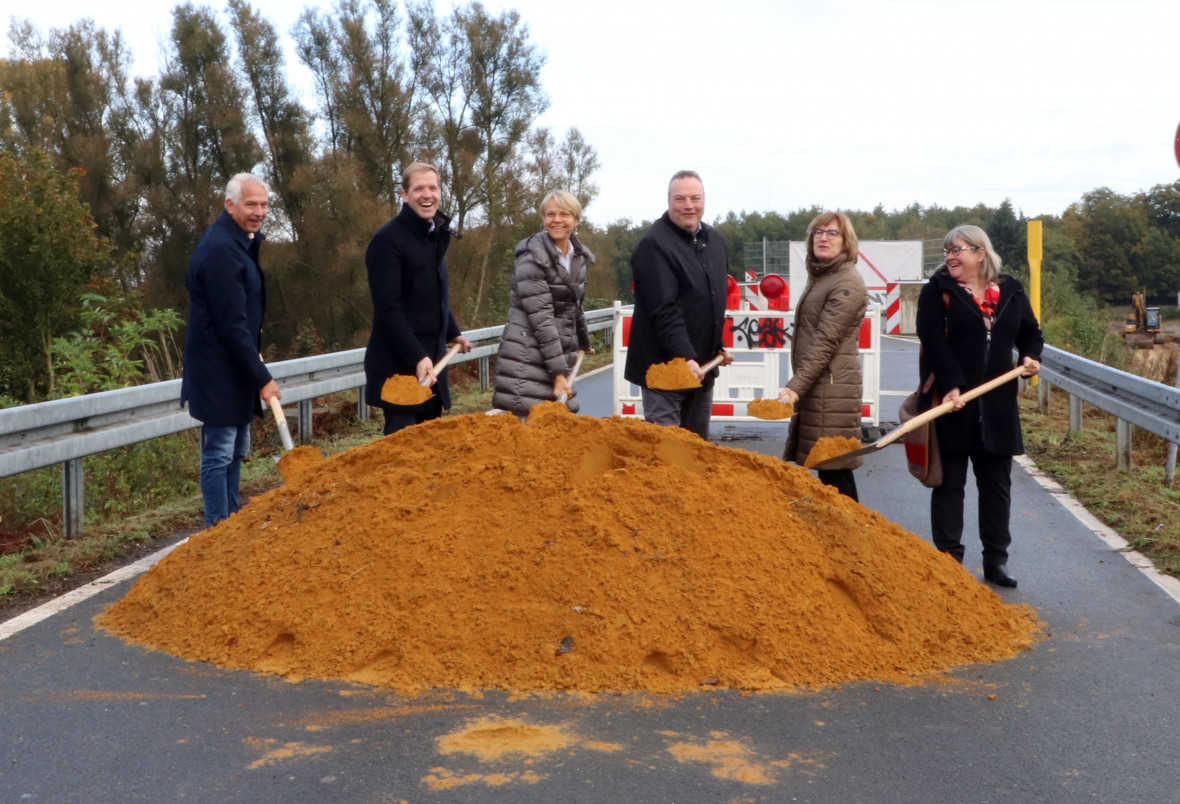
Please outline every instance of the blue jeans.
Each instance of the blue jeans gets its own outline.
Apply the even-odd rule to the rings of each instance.
[[[250,425],[241,426],[203,426],[200,477],[206,527],[210,527],[239,510],[239,491],[241,463],[250,450]]]

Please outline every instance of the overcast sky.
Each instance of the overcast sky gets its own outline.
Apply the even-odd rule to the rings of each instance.
[[[530,27],[532,41],[548,56],[542,82],[553,104],[540,121],[559,136],[576,125],[600,154],[600,195],[586,212],[592,221],[652,219],[664,210],[667,178],[679,168],[697,169],[704,177],[708,220],[732,211],[788,211],[811,206],[852,209],[998,204],[1008,197],[1025,215],[1058,214],[1087,191],[1104,185],[1124,195],[1180,179],[1173,147],[1180,115],[1180,0],[995,0],[952,4],[937,0],[802,2],[676,0],[672,2],[602,0],[580,3],[485,0],[488,9],[516,8]],[[90,15],[101,28],[121,29],[135,54],[138,74],[157,74],[160,45],[168,36],[172,4],[155,0],[57,0],[19,8],[43,32]],[[292,51],[289,32],[302,8],[331,2],[254,1],[287,39],[289,71],[296,84],[308,80]]]

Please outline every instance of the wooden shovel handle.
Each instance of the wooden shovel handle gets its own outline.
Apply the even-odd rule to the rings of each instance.
[[[460,350],[461,344],[456,342],[452,344],[446,353],[431,369],[427,378],[420,382],[421,385],[429,385],[429,377],[433,377],[435,380],[447,364]]]
[[[882,447],[938,417],[954,410],[955,405],[954,401],[946,401],[914,417],[879,440],[875,446]],[[1025,371],[1025,366],[1018,366],[1007,372],[959,395],[959,401],[966,402],[972,400],[1004,384],[1020,377]]]
[[[569,380],[571,387],[581,367],[586,353],[584,350],[578,350],[576,360],[570,375]]]
[[[571,388],[580,369],[586,352],[578,349],[576,360],[568,379]],[[558,395],[556,401],[560,403],[566,403],[568,400],[568,395],[563,393]]]
[[[700,366],[701,370],[706,373],[720,365],[724,358],[724,354],[719,354],[708,362]]]
[[[289,452],[294,449],[293,439],[292,439],[287,421],[278,398],[274,396],[268,398],[267,402],[276,422],[285,451]]]

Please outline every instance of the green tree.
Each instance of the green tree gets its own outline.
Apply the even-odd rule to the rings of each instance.
[[[181,309],[184,305],[184,278],[191,253],[204,229],[215,219],[223,205],[225,183],[237,172],[252,170],[263,161],[263,153],[247,121],[248,91],[242,76],[234,69],[227,35],[211,9],[186,3],[173,8],[173,22],[164,71],[157,85],[140,83],[137,101],[141,115],[150,122],[150,132],[140,147],[146,202],[153,213],[142,232],[150,267],[144,298],[148,305]]]
[[[252,120],[259,130],[265,151],[266,175],[279,203],[272,205],[272,215],[290,225],[292,238],[298,238],[302,230],[303,209],[309,199],[297,188],[296,173],[311,162],[312,154],[312,140],[310,132],[310,117],[287,83],[284,60],[278,35],[272,23],[266,20],[245,0],[228,0],[232,26],[238,42],[238,60],[246,78],[252,105]]]
[[[1016,270],[1027,269],[1027,223],[1022,219],[1018,219],[1014,212],[1011,200],[1006,198],[992,216],[985,229],[1006,270]]]
[[[9,33],[12,52],[19,57],[0,63],[0,85],[9,114],[0,111],[0,143],[20,154],[34,149],[44,152],[60,172],[80,168],[79,190],[82,200],[88,205],[100,232],[110,239],[129,269],[138,250],[136,226],[143,213],[142,193],[134,165],[135,145],[141,133],[134,111],[134,100],[129,74],[131,56],[118,32],[108,33],[87,19],[51,32],[46,40],[26,21],[14,21]],[[129,270],[120,274],[123,291],[128,292],[135,279]]]
[[[52,341],[75,325],[80,308],[79,294],[87,282],[110,273],[112,262],[112,246],[98,231],[86,205],[79,196],[77,171],[63,177],[40,151],[31,151],[21,159],[9,152],[0,152],[0,344],[6,357],[0,363],[0,392],[20,397],[29,402],[56,391],[55,369],[51,356]]]
[[[557,150],[557,173],[560,184],[575,196],[584,209],[589,206],[599,191],[599,187],[592,179],[593,174],[601,167],[597,152],[589,143],[579,129],[571,127]]]
[[[1063,229],[1083,256],[1078,278],[1080,289],[1105,303],[1126,304],[1136,290],[1145,290],[1150,294],[1172,293],[1180,273],[1180,251],[1165,231],[1154,226],[1149,215],[1151,208],[1142,198],[1131,198],[1117,194],[1106,187],[1083,194],[1082,200],[1070,206],[1063,216]]]

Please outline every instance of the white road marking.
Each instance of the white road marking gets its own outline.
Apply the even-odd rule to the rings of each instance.
[[[175,549],[186,542],[188,538],[114,571],[104,576],[7,621],[0,624],[0,641],[14,635],[123,581],[140,575]]]
[[[1036,481],[1084,526],[1093,532],[1117,553],[1121,554],[1124,558],[1171,598],[1180,604],[1180,580],[1159,571],[1145,555],[1132,549],[1130,544],[1116,532],[1105,525],[1079,503],[1058,483],[1036,467],[1026,454],[1014,458],[1029,474]]]

